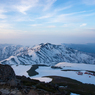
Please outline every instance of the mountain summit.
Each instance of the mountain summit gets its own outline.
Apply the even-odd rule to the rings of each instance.
[[[82,52],[69,48],[68,48],[63,45],[56,45],[49,43],[42,44],[44,43],[37,45],[31,48],[26,48],[25,50],[25,48],[20,51],[18,52],[20,53],[15,53],[14,57],[13,55],[6,59],[2,61],[1,60],[1,64],[42,64],[51,65],[55,64],[59,62],[63,62],[78,63],[82,63],[91,64],[95,64],[95,58]],[[22,47],[18,48],[19,49]],[[18,51],[17,49],[16,51]]]

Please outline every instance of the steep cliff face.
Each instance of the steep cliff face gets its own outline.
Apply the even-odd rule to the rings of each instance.
[[[31,48],[24,49],[18,53],[14,56],[10,56],[9,58],[2,61],[1,60],[1,64],[38,64],[42,63],[50,65],[53,65],[53,63],[63,62],[78,63],[94,64],[95,64],[95,58],[90,56],[91,55],[88,55],[79,51],[69,48],[66,47],[62,45],[55,45],[48,43],[44,44],[40,44]]]

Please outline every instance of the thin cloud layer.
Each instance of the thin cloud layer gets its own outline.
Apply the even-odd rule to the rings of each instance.
[[[53,4],[54,3],[58,0],[45,0],[45,3],[43,11],[45,11],[49,9],[50,9],[50,8]]]
[[[81,27],[88,25],[86,24],[88,23],[84,23],[79,26]]]
[[[5,15],[6,11],[2,9],[0,9],[0,19],[4,19],[8,17]]]
[[[33,37],[32,35],[37,35],[35,39],[34,37],[34,40],[41,39],[45,38],[41,36],[49,35],[47,36],[54,35],[51,38],[52,41],[54,36],[59,42],[62,41],[63,37],[66,39],[72,38],[74,37],[78,38],[80,35],[80,38],[83,34],[84,38],[84,39],[87,38],[89,39],[87,35],[89,34],[89,37],[93,37],[91,38],[95,39],[94,33],[95,21],[95,0],[81,0],[77,1],[73,0],[1,0],[0,3],[0,39],[2,36],[4,40],[4,35],[10,33],[10,38],[14,39],[12,35],[18,35],[14,37],[16,38],[19,34],[19,38],[22,35],[30,35],[31,33],[31,37],[30,36],[26,38],[30,38]],[[61,40],[57,39],[58,34],[61,38],[60,38]],[[26,39],[25,36],[22,36],[22,39]],[[5,36],[6,39],[9,37]],[[84,32],[85,32],[85,36],[84,37]],[[92,43],[92,40],[88,41],[90,42],[91,41]],[[9,32],[7,31],[11,31],[11,33]],[[71,40],[72,39],[68,40],[71,41]],[[84,5],[85,3],[85,7]],[[76,41],[77,43],[77,40]],[[86,40],[85,41],[86,43]]]
[[[39,0],[26,0],[28,1],[24,0],[21,0],[19,5],[15,5],[15,8],[20,12],[24,14],[26,14],[26,10],[27,11],[33,7],[37,6],[37,2],[38,4]]]
[[[51,25],[49,26],[47,27],[49,28],[55,28],[57,26]]]
[[[84,4],[89,5],[95,5],[95,0],[82,0]]]

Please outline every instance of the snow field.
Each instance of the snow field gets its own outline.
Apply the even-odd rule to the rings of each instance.
[[[67,77],[73,79],[74,79],[83,83],[94,84],[95,84],[95,76],[90,75],[86,74],[84,74],[86,69],[87,70],[95,71],[95,65],[85,64],[72,63],[60,62],[62,63],[58,63],[58,64],[54,66],[62,67],[62,69],[53,69],[50,67],[45,67],[41,66],[37,69],[35,70],[40,74],[31,77],[29,76],[27,72],[31,67],[33,65],[25,65],[27,66],[23,65],[17,65],[19,66],[14,65],[12,66],[17,76],[18,75],[26,75],[24,76],[29,77],[32,79],[36,79],[41,81],[48,82],[52,81],[52,80],[51,78],[43,77],[44,76],[58,76]],[[77,72],[79,71],[69,71],[68,72],[68,68],[70,70],[82,70],[81,73],[82,71],[83,75],[78,75]],[[67,71],[61,71],[62,70],[67,70]]]

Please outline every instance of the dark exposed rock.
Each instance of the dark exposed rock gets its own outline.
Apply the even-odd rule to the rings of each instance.
[[[11,86],[16,86],[17,85],[16,80],[16,76],[14,70],[10,67],[12,66],[7,65],[4,65],[0,64],[0,82],[5,82]]]
[[[0,95],[2,95],[2,92],[0,90]]]
[[[63,69],[61,67],[53,66],[51,66],[51,68],[56,69]]]
[[[8,88],[3,88],[1,89],[0,90],[0,95],[22,95],[22,93],[17,89],[11,89],[11,90]]]
[[[27,94],[30,95],[37,95],[39,94],[35,91],[33,90],[29,90],[31,91]]]

